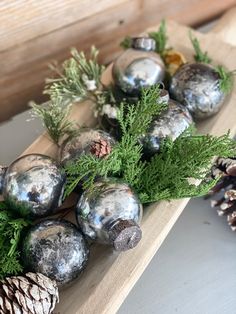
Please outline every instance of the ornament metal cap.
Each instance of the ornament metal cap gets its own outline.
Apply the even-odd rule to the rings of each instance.
[[[156,43],[154,39],[147,37],[134,37],[133,39],[132,37],[131,47],[135,49],[143,50],[148,51],[155,51],[156,47]]]
[[[168,103],[170,98],[169,93],[167,90],[163,89],[161,89],[160,94],[160,98],[162,102],[167,103]]]
[[[4,179],[6,171],[7,171],[7,167],[4,167],[0,165],[0,194],[2,194],[3,187],[4,183]]]
[[[110,240],[113,245],[114,249],[117,251],[125,251],[133,248],[138,244],[142,237],[142,233],[141,229],[137,223],[132,220],[118,220],[111,228],[108,233],[109,237]]]

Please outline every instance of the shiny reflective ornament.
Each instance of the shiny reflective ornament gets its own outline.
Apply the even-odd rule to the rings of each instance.
[[[163,140],[168,137],[174,140],[184,132],[193,122],[192,116],[191,115],[186,107],[181,105],[175,101],[169,98],[168,103],[168,109],[159,116],[153,120],[150,126],[148,133],[141,137],[140,141],[143,147],[143,152],[146,157],[150,157],[159,152],[160,146]],[[166,90],[166,101],[167,99],[167,95],[169,95]],[[164,99],[164,96],[161,98]]]
[[[79,276],[87,264],[89,255],[89,250],[86,241],[74,224],[64,220],[48,219],[35,225],[30,229],[23,242],[23,261],[27,270],[34,272],[39,272],[56,281],[59,287],[64,286],[70,283]]]
[[[192,114],[194,118],[199,119],[204,119],[213,115],[217,113],[225,102],[226,96],[220,88],[219,79],[220,79],[219,75],[215,69],[211,66],[206,64],[200,63],[193,63],[191,64],[186,64],[179,68],[179,69],[172,78],[170,86],[170,93],[171,97],[187,107]]]
[[[3,182],[3,198],[10,204],[11,208],[19,212],[24,215],[28,215],[36,217],[39,217],[51,214],[61,205],[64,190],[65,180],[65,174],[58,166],[56,162],[51,158],[47,156],[39,154],[28,154],[20,157],[9,166],[6,171]]]
[[[131,95],[138,95],[142,87],[148,87],[154,85],[163,81],[165,74],[165,67],[163,62],[161,58],[155,51],[155,41],[151,38],[143,37],[138,38],[133,38],[132,43],[132,47],[123,52],[117,59],[114,63],[112,70],[112,73],[115,84],[124,92]]]
[[[4,184],[5,172],[6,174],[7,167],[0,166],[0,194],[2,194]]]
[[[142,216],[142,205],[134,192],[128,184],[110,178],[110,179],[95,182],[95,189],[91,191],[85,191],[82,195],[76,207],[76,213],[77,221],[87,238],[100,243],[111,245],[116,251],[123,251],[134,248],[138,243],[142,237],[142,233],[139,226]]]
[[[82,154],[86,154],[91,153],[99,158],[107,157],[111,151],[115,143],[115,141],[108,133],[101,130],[89,129],[83,129],[77,137],[73,138],[74,139],[66,140],[62,145],[60,151],[61,162],[64,166],[68,162],[79,158]]]

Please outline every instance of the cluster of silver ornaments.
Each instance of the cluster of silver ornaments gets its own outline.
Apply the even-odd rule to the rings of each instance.
[[[175,101],[169,98],[169,94],[166,90],[162,90],[161,100],[167,102],[168,106],[167,110],[162,113],[159,117],[154,118],[150,126],[149,131],[140,138],[140,141],[143,147],[143,152],[146,157],[150,157],[159,152],[160,146],[163,140],[167,137],[174,140],[182,134],[193,122],[192,117],[187,108]]]
[[[22,253],[23,255],[23,261],[27,270],[41,273],[50,278],[56,281],[59,287],[64,286],[70,283],[79,276],[87,264],[89,255],[89,250],[86,241],[74,224],[64,220],[48,219],[33,226],[29,231],[24,240]]]
[[[226,95],[220,88],[219,75],[215,69],[210,65],[202,63],[192,63],[181,66],[171,79],[170,88],[169,90],[171,97],[187,107],[195,119],[204,119],[213,115],[217,113],[225,102]]]
[[[39,154],[31,154],[22,156],[12,163],[8,168],[3,170],[4,174],[0,180],[2,187],[2,193],[5,201],[9,203],[11,208],[17,211],[21,214],[37,217],[45,216],[53,213],[61,204],[64,190],[65,180],[65,175],[64,173],[53,159],[47,156]]]
[[[104,131],[100,130],[86,128],[86,129],[81,130],[80,134],[72,139],[66,140],[62,145],[60,151],[60,159],[62,164],[64,165],[69,162],[73,161],[80,157],[83,154],[87,154],[91,153],[99,157],[103,157],[109,154],[111,150],[115,143],[115,141],[110,134]]]
[[[112,72],[113,78],[115,85],[119,87],[124,93],[131,95],[138,95],[142,87],[148,87],[154,85],[163,81],[165,74],[165,66],[161,58],[155,51],[156,42],[152,38],[144,37],[138,38],[132,38],[132,47],[123,52],[116,60],[113,65]]]
[[[110,179],[98,181],[95,184],[93,191],[84,191],[76,207],[76,217],[79,225],[82,231],[88,239],[104,244],[111,245],[116,251],[123,251],[134,248],[141,239],[142,233],[139,225],[142,218],[142,205],[134,192],[128,184],[110,178]]]

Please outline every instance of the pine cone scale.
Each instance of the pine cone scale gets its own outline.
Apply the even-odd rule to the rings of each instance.
[[[9,277],[4,280],[0,281],[0,314],[41,314],[50,314],[54,310],[55,306],[59,299],[58,296],[58,289],[55,282],[43,275],[38,273],[28,273],[24,275],[26,276]]]
[[[212,178],[216,178],[221,177],[220,181],[217,184],[210,193],[211,196],[220,192],[224,192],[224,195],[220,199],[211,201],[211,206],[217,208],[218,216],[227,216],[227,221],[233,231],[236,231],[236,158],[218,158],[215,163],[215,164],[212,168],[211,174]]]

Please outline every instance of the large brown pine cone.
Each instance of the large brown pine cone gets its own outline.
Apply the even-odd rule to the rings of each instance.
[[[38,273],[32,273],[28,272],[23,276],[16,276],[8,277],[0,281],[0,314],[48,314],[52,312],[56,304],[59,300],[58,289],[55,281],[53,281],[47,277],[42,274]]]
[[[216,207],[219,215],[221,216],[226,215],[228,223],[233,231],[236,231],[236,158],[218,158],[216,162],[212,168],[212,178],[216,178],[220,176],[221,178],[215,187],[210,191],[210,195],[214,195],[221,192],[222,196],[216,200],[212,200],[211,203],[212,207]]]

